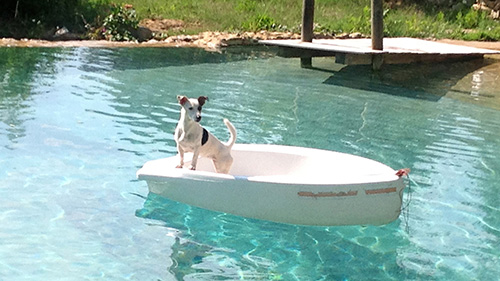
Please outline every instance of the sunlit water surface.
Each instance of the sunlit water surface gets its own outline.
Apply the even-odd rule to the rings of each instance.
[[[317,69],[300,69],[298,60],[274,57],[272,50],[239,50],[218,54],[195,49],[55,49],[1,48],[0,53],[0,280],[498,280],[500,273],[500,62],[491,60],[435,65],[389,67],[377,74],[364,67],[339,68],[326,58],[313,61]],[[411,167],[410,189],[406,190],[404,204],[408,206],[398,220],[382,226],[307,227],[272,223],[208,211],[149,194],[146,183],[135,179],[136,170],[149,160],[174,155],[176,151],[173,132],[180,113],[175,96],[179,94],[192,96],[207,95],[210,99],[204,108],[203,125],[223,140],[229,137],[221,118],[229,118],[238,130],[238,142],[295,145],[341,151],[378,160],[394,168]]]

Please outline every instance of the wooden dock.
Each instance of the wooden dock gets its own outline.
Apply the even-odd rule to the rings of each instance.
[[[372,39],[315,39],[310,42],[306,42],[299,40],[262,40],[258,43],[279,47],[279,51],[278,55],[285,57],[299,57],[304,59],[315,57],[335,57],[335,62],[348,65],[372,65],[374,69],[380,68],[382,64],[403,64],[419,62],[445,61],[452,60],[464,60],[474,58],[481,58],[486,55],[500,54],[500,51],[461,46],[420,39],[410,38],[383,38],[383,50],[376,50],[372,48]]]
[[[483,57],[487,54],[500,54],[498,51],[453,45],[425,40],[410,38],[383,38],[383,0],[371,0],[371,39],[314,39],[314,12],[315,0],[303,0],[302,19],[301,40],[260,40],[260,44],[278,46],[280,51],[278,55],[286,57],[301,57],[301,67],[312,67],[312,57],[325,56],[334,56],[336,63],[351,65],[372,65],[372,69],[379,69],[384,64],[405,64],[410,63],[455,60],[463,60]]]

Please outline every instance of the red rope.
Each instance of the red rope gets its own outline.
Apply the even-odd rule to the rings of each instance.
[[[410,169],[408,168],[405,168],[398,170],[396,173],[397,176],[400,177],[407,175],[410,173]]]

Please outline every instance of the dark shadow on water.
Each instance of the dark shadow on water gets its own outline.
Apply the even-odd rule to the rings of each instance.
[[[382,69],[378,71],[373,71],[371,66],[363,65],[352,65],[344,67],[324,81],[324,83],[339,86],[361,90],[378,92],[387,94],[431,101],[437,101],[443,96],[466,75],[476,70],[489,64],[489,60],[478,59],[468,61],[458,62],[427,63],[403,65],[384,65]]]
[[[2,47],[0,50],[0,128],[2,125],[6,128],[3,132],[12,143],[25,136],[26,132],[24,124],[26,120],[25,115],[32,110],[27,102],[34,93],[33,89],[33,85],[40,76],[49,76],[55,74],[55,66],[59,58],[60,50],[48,48],[14,48]],[[10,149],[10,144],[5,147]]]
[[[209,51],[199,48],[121,48],[113,49],[113,69],[123,70],[132,69],[147,69],[177,66],[212,63],[225,63],[235,61],[241,61],[256,58],[266,58],[275,56],[277,51],[275,48],[264,46],[257,46],[247,47],[243,46],[241,47],[233,47],[222,49],[218,51]]]

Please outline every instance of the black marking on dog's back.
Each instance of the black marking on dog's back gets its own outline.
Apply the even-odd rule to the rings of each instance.
[[[204,127],[203,129],[203,133],[201,143],[202,146],[207,142],[209,137],[208,132]]]

